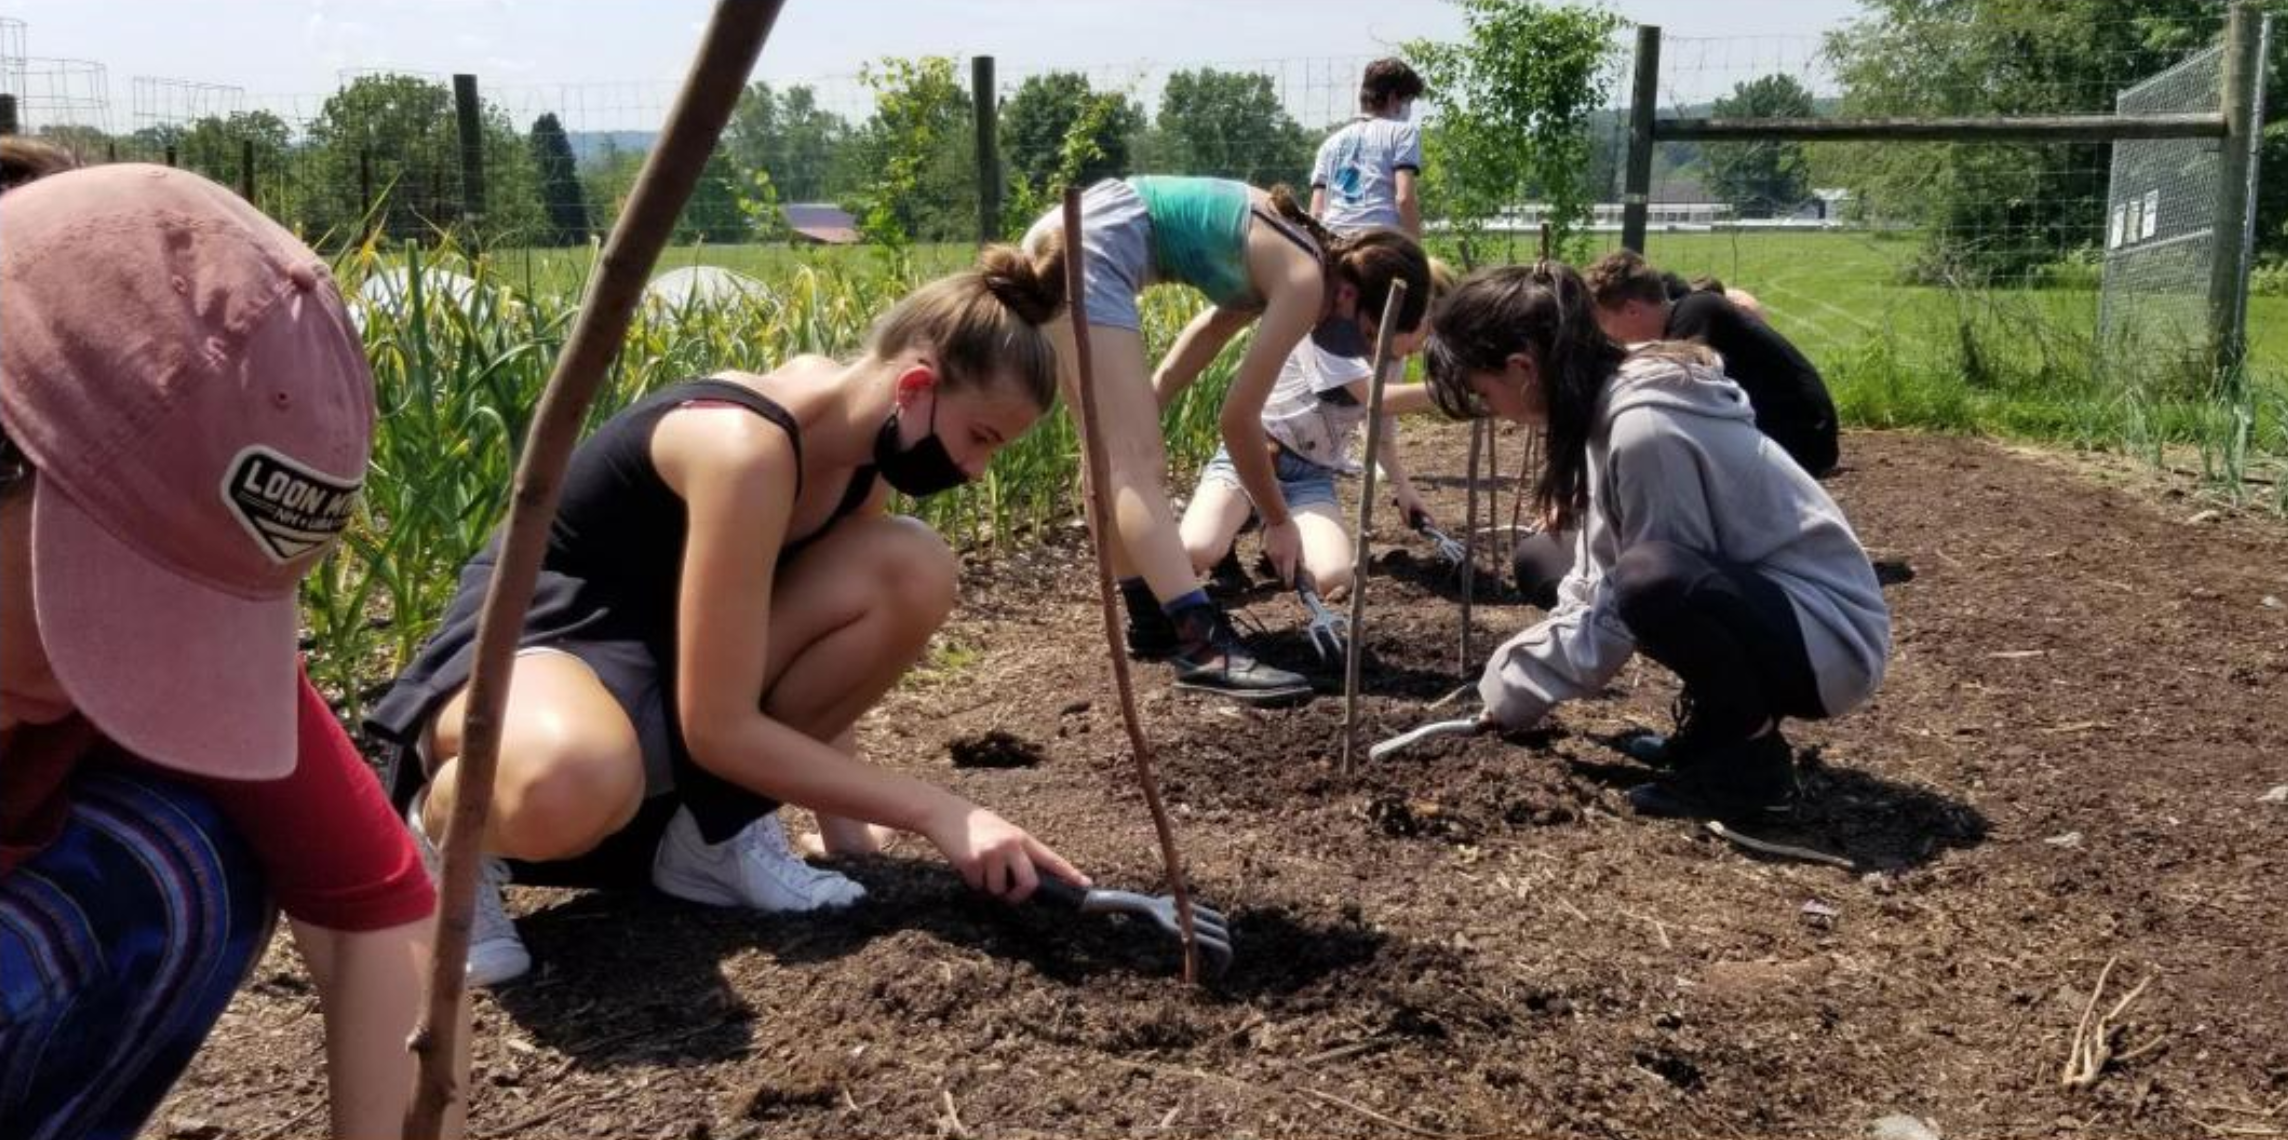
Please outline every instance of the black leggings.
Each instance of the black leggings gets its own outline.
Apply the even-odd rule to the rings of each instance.
[[[1545,610],[1555,609],[1559,584],[1574,569],[1577,532],[1536,532],[1519,540],[1513,551],[1513,570],[1517,586],[1526,601]]]
[[[1824,719],[1826,714],[1794,607],[1781,587],[1751,569],[1666,542],[1646,542],[1624,552],[1610,573],[1620,615],[1642,652],[1676,673],[1693,702],[1696,729],[1717,740],[1743,739],[1777,718]]]

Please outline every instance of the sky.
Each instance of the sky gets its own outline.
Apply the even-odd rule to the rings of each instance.
[[[536,89],[576,86],[600,128],[662,114],[711,6],[702,0],[102,0],[0,0],[0,18],[22,21],[22,45],[0,37],[0,53],[92,61],[104,66],[112,130],[133,129],[138,114],[156,114],[210,97],[177,85],[136,85],[138,76],[242,88],[246,105],[310,114],[347,72],[370,69],[477,73],[487,94],[509,105],[564,99]],[[1158,75],[1173,67],[1247,62],[1274,72],[1291,109],[1308,120],[1348,99],[1358,63],[1412,38],[1459,39],[1460,10],[1442,0],[823,0],[789,0],[755,76],[776,83],[819,79],[824,103],[862,111],[865,95],[852,78],[865,62],[884,56],[993,54],[1004,82],[1055,66],[1081,69],[1113,84],[1130,83],[1149,100]],[[1631,22],[1660,24],[1671,41],[1666,97],[1697,99],[1760,70],[1805,68],[1813,38],[1857,14],[1854,0],[1609,0],[1607,6]],[[93,79],[82,77],[75,88],[47,90],[85,99]],[[41,97],[40,63],[33,63],[30,97]]]

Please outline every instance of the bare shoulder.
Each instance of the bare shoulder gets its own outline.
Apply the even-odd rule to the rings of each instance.
[[[719,479],[733,481],[753,477],[792,480],[798,464],[793,442],[779,425],[744,408],[732,406],[702,406],[677,409],[661,419],[651,438],[652,459],[664,481],[686,498],[697,481]]]

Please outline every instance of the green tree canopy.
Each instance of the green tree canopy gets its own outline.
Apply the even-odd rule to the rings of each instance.
[[[1828,36],[1827,47],[1844,90],[1840,114],[1852,116],[1965,116],[2108,112],[2118,91],[2162,70],[2216,39],[2223,26],[2223,6],[2206,0],[2146,0],[2129,7],[2107,0],[1867,0],[1867,16]],[[2103,144],[1851,145],[1813,154],[1823,180],[1833,177],[1859,194],[1864,211],[1919,224],[1930,234],[1921,269],[1925,275],[1977,280],[2022,273],[2094,238],[2102,221],[2108,172]],[[2278,178],[2260,192],[2260,224],[2267,239],[2278,244],[2288,196]],[[2288,159],[2288,136],[2273,133],[2267,140],[2265,160]],[[2282,82],[2269,85],[2271,107],[2283,107]],[[2276,76],[2287,49],[2275,35],[2273,61]],[[2288,10],[2280,0],[2268,0],[2267,9]]]
[[[568,136],[555,113],[544,113],[534,121],[530,136],[530,144],[538,186],[547,222],[541,241],[560,246],[583,244],[588,238],[590,221],[585,189],[581,182]]]
[[[1136,103],[1115,92],[1095,93],[1085,75],[1077,72],[1055,72],[1028,77],[1002,109],[998,118],[1004,157],[1015,177],[1038,189],[1065,179],[1068,150],[1074,153],[1069,180],[1081,185],[1131,172],[1131,141],[1144,127],[1143,111]]]
[[[1765,216],[1788,211],[1802,201],[1809,191],[1807,163],[1801,142],[1761,141],[1752,143],[1710,144],[1705,155],[1711,188],[1744,216]],[[1713,103],[1712,116],[1720,118],[1809,118],[1815,113],[1813,94],[1791,75],[1774,74],[1737,84],[1731,93]]]
[[[307,129],[306,183],[313,188],[306,205],[305,232],[314,239],[344,240],[357,238],[366,206],[360,171],[361,156],[369,163],[382,231],[400,239],[426,239],[439,231],[468,222],[452,93],[442,84],[416,76],[383,74],[358,77],[329,97]],[[480,109],[486,200],[479,236],[488,246],[538,240],[545,227],[537,171],[530,148],[499,107],[488,103]]]
[[[827,200],[848,188],[837,184],[837,175],[846,168],[837,165],[837,151],[850,139],[851,127],[843,117],[818,106],[814,88],[797,84],[777,93],[768,83],[757,82],[744,90],[724,135],[724,145],[737,167],[751,177],[754,171],[765,171],[778,197],[784,201],[807,202]]]
[[[1318,140],[1294,120],[1281,104],[1268,75],[1204,68],[1173,73],[1163,90],[1156,117],[1150,167],[1154,173],[1177,173],[1237,179],[1265,187],[1281,182],[1301,190],[1306,188]]]
[[[1423,76],[1440,113],[1425,132],[1425,214],[1446,221],[1461,239],[1464,262],[1473,262],[1490,221],[1532,197],[1545,203],[1558,250],[1566,250],[1589,219],[1595,193],[1589,118],[1609,92],[1617,17],[1603,8],[1522,0],[1459,0],[1469,37],[1461,43],[1409,42],[1402,51]]]
[[[956,80],[954,62],[949,56],[884,60],[862,70],[862,79],[876,92],[876,110],[846,150],[864,178],[847,196],[847,204],[868,239],[896,246],[912,240],[939,241],[975,237],[978,193],[975,165],[974,122],[969,92]]]

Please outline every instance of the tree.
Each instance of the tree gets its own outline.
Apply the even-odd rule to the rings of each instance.
[[[590,232],[589,209],[568,137],[555,113],[544,113],[534,121],[530,136],[530,145],[547,222],[544,238],[549,244],[564,246],[584,244]]]
[[[459,182],[452,95],[444,85],[414,76],[385,74],[359,76],[328,98],[308,128],[310,172],[317,190],[310,203],[310,232],[343,240],[359,237],[367,203],[362,200],[361,157],[369,170],[378,213],[375,226],[392,237],[417,238],[457,219]]]
[[[1607,95],[1613,72],[1610,64],[1619,17],[1601,8],[1520,0],[1459,0],[1470,39],[1463,43],[1409,42],[1401,50],[1423,77],[1441,112],[1425,132],[1425,215],[1445,219],[1461,239],[1464,263],[1476,262],[1481,240],[1493,218],[1533,197],[1544,203],[1556,250],[1570,253],[1590,217],[1594,198],[1590,117]]]
[[[98,128],[84,124],[65,123],[40,126],[35,137],[70,151],[83,165],[107,161],[108,150],[118,141]],[[119,147],[120,160],[132,160],[134,154],[130,148]]]
[[[677,242],[735,243],[745,241],[750,236],[738,171],[725,152],[719,148],[711,154],[685,207],[675,234]]]
[[[258,206],[291,227],[304,222],[305,196],[294,180],[283,176],[292,155],[292,132],[284,121],[271,112],[258,110],[197,118],[186,125],[171,127],[164,136],[176,144],[178,165],[234,188],[240,185],[246,143],[252,143],[256,177],[254,201]]]
[[[328,98],[308,128],[306,165],[311,186],[306,231],[314,241],[353,240],[362,236],[365,208],[360,158],[369,165],[379,228],[393,238],[423,240],[470,221],[461,173],[459,136],[451,92],[441,84],[415,76],[385,74],[360,76]],[[488,246],[535,240],[544,227],[537,171],[529,146],[498,106],[488,103],[480,107],[481,153],[485,168],[486,200],[477,235]]]
[[[480,110],[486,189],[485,213],[478,221],[479,235],[486,248],[531,244],[548,241],[552,231],[531,143],[515,129],[505,110],[487,101]]]
[[[862,69],[861,79],[876,92],[876,110],[847,150],[862,176],[846,197],[866,239],[898,248],[911,241],[957,240],[975,235],[978,192],[970,95],[956,79],[953,59],[944,56],[909,60],[890,58]]]
[[[1868,0],[1866,17],[1829,36],[1827,46],[1844,93],[1840,114],[1851,116],[2010,115],[2109,112],[2116,92],[2168,67],[2216,38],[2222,27],[2221,6],[2202,0],[2144,0],[2130,10],[2108,0]],[[1896,146],[1860,144],[1815,149],[1814,162],[1853,189],[1867,211],[1918,224],[1928,235],[1919,271],[1926,277],[1977,281],[2022,274],[2100,233],[2109,166],[2103,144]],[[2259,191],[2260,234],[2278,247],[2288,202],[2282,179],[2266,179]],[[2263,161],[2288,160],[2288,135],[2267,137]],[[2288,106],[2279,82],[2268,88],[2271,113]],[[2274,68],[2288,61],[2281,37],[2274,36]],[[2288,11],[2288,2],[2266,0],[2269,11]]]
[[[644,151],[623,148],[607,133],[601,145],[580,172],[586,199],[594,206],[598,230],[607,231],[614,225],[631,192],[644,160]]]
[[[1174,72],[1163,89],[1155,125],[1154,171],[1238,179],[1261,187],[1282,183],[1306,188],[1317,140],[1286,112],[1266,74],[1205,69]]]
[[[1808,168],[1801,143],[1763,141],[1707,146],[1705,155],[1711,188],[1744,216],[1762,216],[1789,211],[1804,199],[1808,190]],[[1773,74],[1735,85],[1732,93],[1715,101],[1711,115],[1720,118],[1807,118],[1815,114],[1812,93],[1789,74]]]
[[[1056,180],[1082,185],[1130,173],[1130,142],[1145,126],[1141,107],[1118,93],[1095,93],[1085,75],[1077,72],[1055,72],[1027,77],[999,114],[1002,152],[1015,177],[1039,190]],[[1068,151],[1075,152],[1070,174],[1066,173]]]
[[[797,84],[778,94],[768,83],[757,82],[743,92],[724,135],[724,144],[738,168],[750,176],[757,171],[766,172],[780,200],[804,202],[825,200],[844,188],[836,184],[836,154],[850,139],[851,127],[842,117],[817,106],[815,89]]]

